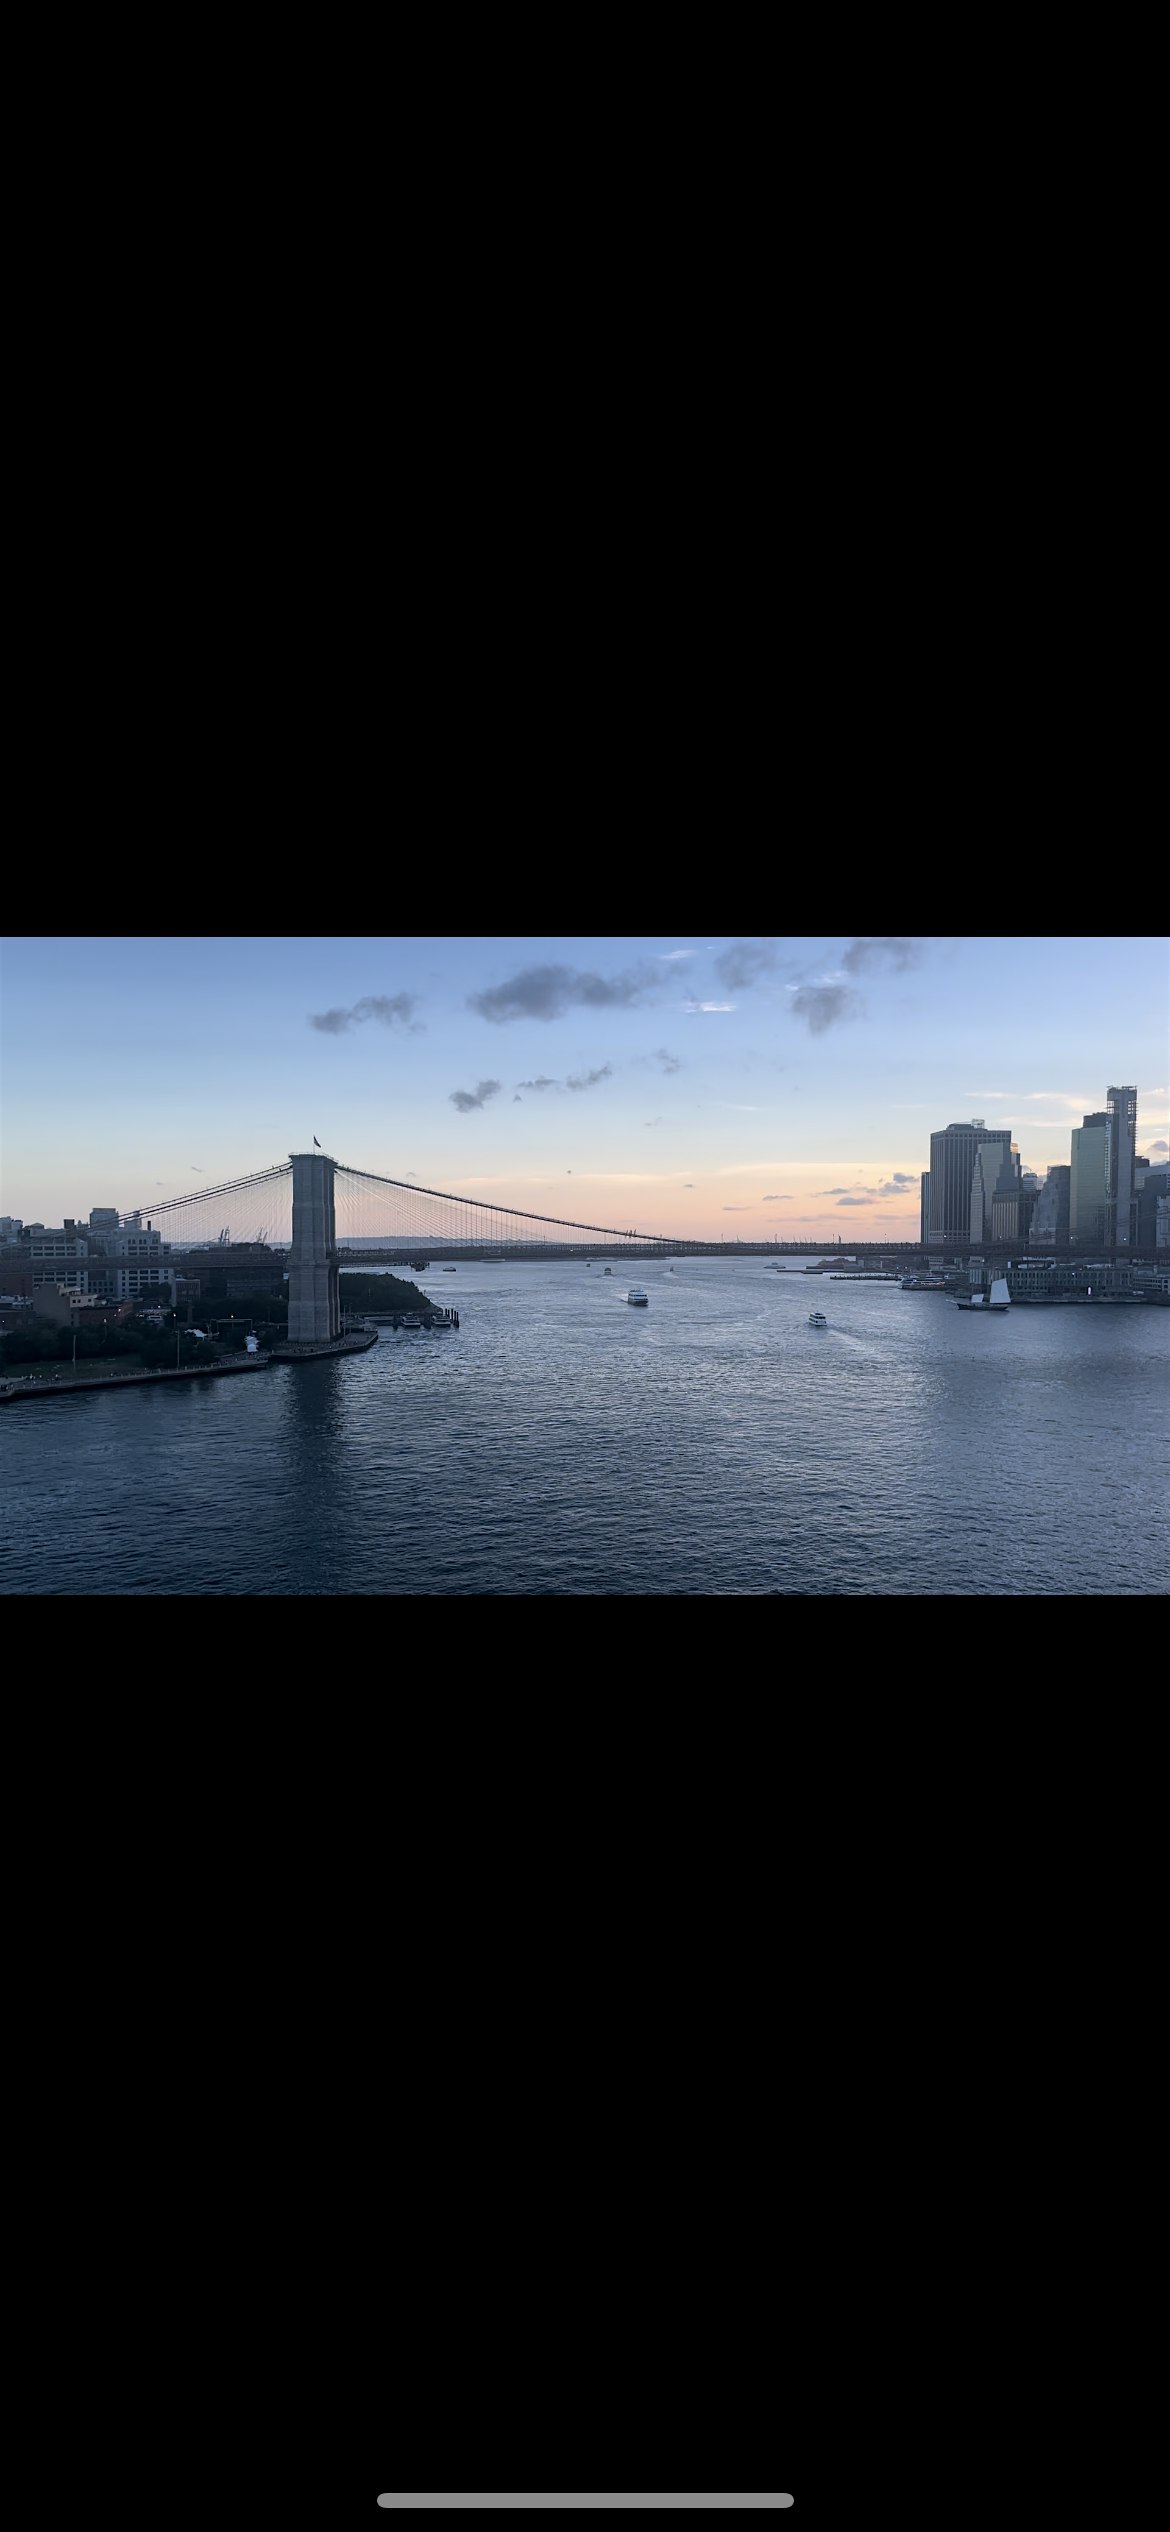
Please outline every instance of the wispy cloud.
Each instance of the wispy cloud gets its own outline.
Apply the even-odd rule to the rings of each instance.
[[[654,1054],[664,1073],[669,1074],[677,1073],[682,1067],[680,1059],[665,1048],[654,1049]]]
[[[457,1089],[449,1095],[450,1102],[462,1113],[483,1108],[491,1098],[498,1094],[502,1086],[498,1080],[479,1081],[475,1093]]]
[[[739,1212],[754,1209],[751,1205],[740,1204],[723,1205],[722,1210],[729,1212]]]
[[[910,938],[884,936],[860,938],[844,953],[843,964],[850,973],[859,973],[885,966],[901,971],[917,964],[921,956],[921,944]]]
[[[1030,1102],[1049,1101],[1083,1112],[1095,1112],[1101,1105],[1101,1094],[1072,1094],[1051,1090],[1040,1090],[1021,1095]],[[1017,1098],[1022,1094],[1009,1094]]]
[[[753,986],[762,975],[773,969],[776,963],[776,950],[773,941],[736,942],[714,960],[715,970],[725,989],[732,990]]]
[[[778,1201],[793,1201],[792,1197],[785,1194],[769,1194],[762,1197],[761,1202],[768,1203]]]
[[[687,960],[696,955],[692,949],[677,949],[667,953],[656,954],[663,963],[673,963]]]
[[[838,1208],[849,1206],[869,1206],[876,1202],[874,1198],[867,1195],[843,1195],[838,1200]]]
[[[691,1000],[684,1007],[689,1014],[695,1014],[717,1012],[730,1012],[735,1010],[736,1006],[730,1003]]]
[[[551,1021],[573,1006],[606,1007],[637,1004],[666,982],[656,977],[652,968],[639,969],[607,979],[593,973],[550,963],[521,970],[503,984],[467,996],[469,1006],[494,1025],[525,1017]]]
[[[613,1066],[608,1063],[587,1072],[562,1079],[557,1077],[539,1076],[522,1081],[518,1086],[520,1092],[527,1091],[540,1093],[551,1090],[581,1092],[612,1076]]]
[[[415,1033],[422,1033],[424,1024],[413,1021],[412,1015],[417,1005],[418,997],[406,992],[391,996],[366,996],[349,1008],[335,1008],[322,1013],[309,1015],[308,1024],[322,1033],[339,1034],[370,1019],[375,1019],[390,1030],[405,1026]]]
[[[819,1191],[821,1195],[852,1201],[875,1201],[880,1198],[902,1198],[908,1200],[917,1193],[919,1181],[913,1173],[894,1173],[891,1177],[874,1185],[855,1184],[852,1188],[833,1187]]]
[[[860,996],[853,988],[844,986],[819,987],[806,985],[793,989],[792,1008],[796,1015],[807,1021],[811,1034],[821,1034],[837,1023],[857,1016],[862,1008]]]

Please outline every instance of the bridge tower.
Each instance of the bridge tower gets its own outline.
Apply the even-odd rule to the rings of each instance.
[[[289,1298],[288,1343],[308,1344],[328,1342],[340,1334],[340,1314],[334,1192],[335,1160],[319,1151],[290,1155],[293,1173],[292,1234],[289,1261]]]

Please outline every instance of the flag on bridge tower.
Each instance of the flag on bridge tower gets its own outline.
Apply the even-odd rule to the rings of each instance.
[[[314,1135],[313,1139],[314,1147],[320,1149],[321,1147],[317,1139]]]

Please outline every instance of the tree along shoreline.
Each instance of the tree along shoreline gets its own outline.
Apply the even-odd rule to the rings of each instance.
[[[0,1375],[16,1375],[31,1367],[95,1367],[99,1362],[111,1373],[119,1368],[174,1369],[193,1362],[209,1363],[246,1350],[246,1337],[254,1329],[262,1353],[287,1339],[288,1293],[261,1290],[203,1294],[193,1306],[191,1324],[167,1307],[160,1322],[139,1312],[123,1321],[95,1326],[61,1324],[27,1313],[30,1323],[0,1332]],[[372,1308],[425,1313],[434,1306],[416,1284],[389,1274],[369,1275],[344,1273],[339,1276],[339,1296],[343,1313]],[[200,1337],[193,1333],[194,1325],[207,1331]]]

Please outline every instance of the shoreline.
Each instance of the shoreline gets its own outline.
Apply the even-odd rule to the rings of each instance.
[[[275,1357],[271,1354],[235,1361],[109,1374],[99,1378],[63,1380],[53,1377],[0,1388],[0,1404],[13,1403],[18,1399],[79,1393],[132,1385],[256,1372],[270,1367]]]

